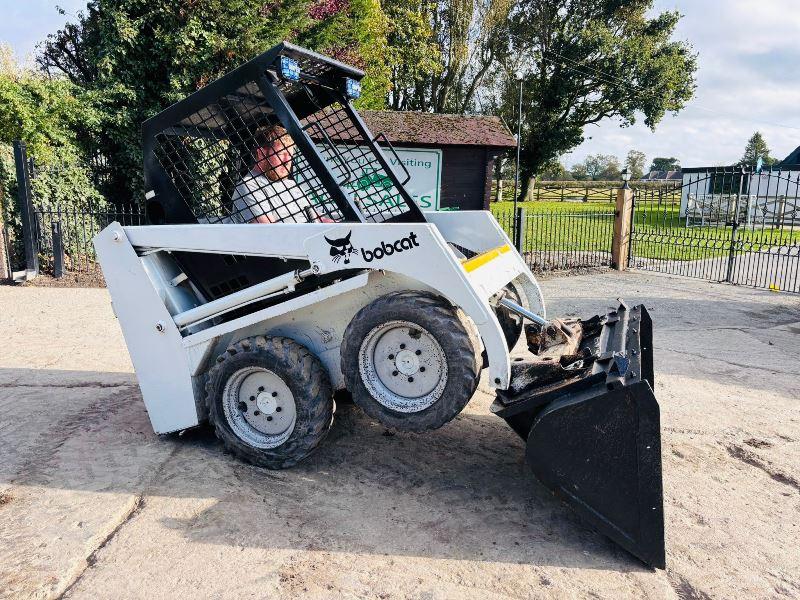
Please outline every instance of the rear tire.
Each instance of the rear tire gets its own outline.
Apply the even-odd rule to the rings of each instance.
[[[332,389],[327,373],[319,360],[300,344],[288,338],[256,336],[244,339],[228,347],[209,371],[206,387],[206,400],[210,422],[227,450],[238,457],[257,465],[272,469],[283,469],[293,466],[313,452],[325,437],[331,426],[333,415]]]
[[[384,425],[398,430],[419,432],[440,427],[458,415],[471,398],[477,387],[480,371],[477,335],[465,315],[442,298],[426,292],[409,291],[389,294],[379,298],[363,308],[353,317],[345,332],[341,349],[341,360],[343,376],[356,404],[369,415]]]

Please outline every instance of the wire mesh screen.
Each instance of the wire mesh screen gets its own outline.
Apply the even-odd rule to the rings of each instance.
[[[366,140],[344,106],[338,102],[318,111],[303,120],[304,126],[309,133],[348,197],[353,201],[368,222],[381,222],[406,213],[408,208],[394,180],[383,166],[371,144],[372,140]],[[395,162],[400,165],[400,161],[395,158]]]
[[[156,157],[172,181],[178,193],[200,223],[290,222],[339,221],[343,218],[336,204],[290,135],[277,124],[270,107],[255,83],[251,82],[194,113],[156,136]]]
[[[155,136],[155,156],[171,180],[176,191],[200,223],[305,222],[335,222],[345,220],[343,209],[331,195],[306,154],[315,152],[297,141],[281,125],[255,81],[243,85],[168,127]],[[367,137],[345,104],[335,99],[342,96],[327,84],[281,81],[275,84],[284,93],[290,107],[297,108],[302,128],[312,141],[328,172],[346,197],[356,205],[366,221],[381,222],[409,211],[397,181],[381,162],[375,142]],[[326,76],[328,65],[310,60],[300,60],[304,74],[321,79]]]

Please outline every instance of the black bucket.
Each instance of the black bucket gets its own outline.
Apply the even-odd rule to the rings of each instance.
[[[652,322],[644,306],[629,308],[623,304],[616,311],[585,321],[586,336],[580,345],[592,366],[574,376],[567,374],[564,380],[511,397],[501,392],[492,407],[493,412],[504,418],[527,442],[526,459],[540,482],[569,504],[591,525],[647,564],[657,568],[665,568],[664,530],[659,408],[653,392]]]

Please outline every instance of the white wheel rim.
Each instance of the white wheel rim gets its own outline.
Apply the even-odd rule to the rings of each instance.
[[[281,445],[292,435],[296,421],[296,406],[293,394],[281,377],[266,368],[254,366],[241,369],[235,372],[228,380],[223,391],[223,410],[227,422],[237,437],[252,447],[264,449],[270,449]]]
[[[362,381],[372,397],[383,406],[391,410],[404,413],[419,412],[428,408],[438,401],[446,387],[448,370],[445,353],[438,342],[430,332],[416,324],[407,321],[397,320],[378,325],[369,332],[362,343],[359,353],[359,368]]]

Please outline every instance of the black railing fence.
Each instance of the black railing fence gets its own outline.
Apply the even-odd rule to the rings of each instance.
[[[615,214],[613,207],[606,210],[568,211],[540,211],[518,207],[516,213],[512,210],[494,209],[493,213],[498,222],[516,246],[531,270],[540,272],[597,267],[608,267],[611,263],[611,251]]]
[[[781,291],[800,292],[800,165],[786,165],[761,170],[745,167],[722,167],[706,169],[685,169],[683,183],[668,190],[635,189],[629,266],[637,268]]]
[[[111,202],[97,191],[96,183],[91,176],[94,172],[92,168],[66,161],[56,162],[46,166],[37,164],[35,157],[28,157],[23,143],[15,143],[15,157],[17,172],[18,203],[21,214],[21,231],[18,236],[24,239],[24,247],[19,256],[14,257],[15,268],[61,277],[68,273],[87,274],[93,282],[99,283],[102,279],[91,239],[110,223],[117,221],[125,225],[139,225],[145,223],[145,214],[142,205],[128,202]]]
[[[92,238],[110,223],[117,221],[125,225],[137,225],[144,224],[144,213],[140,206],[132,205],[114,205],[104,200],[94,201],[79,209],[67,206],[34,206],[35,233],[38,250],[40,271],[60,277],[64,272],[88,273],[93,274],[99,271],[92,242]],[[63,268],[58,269],[59,261]]]

